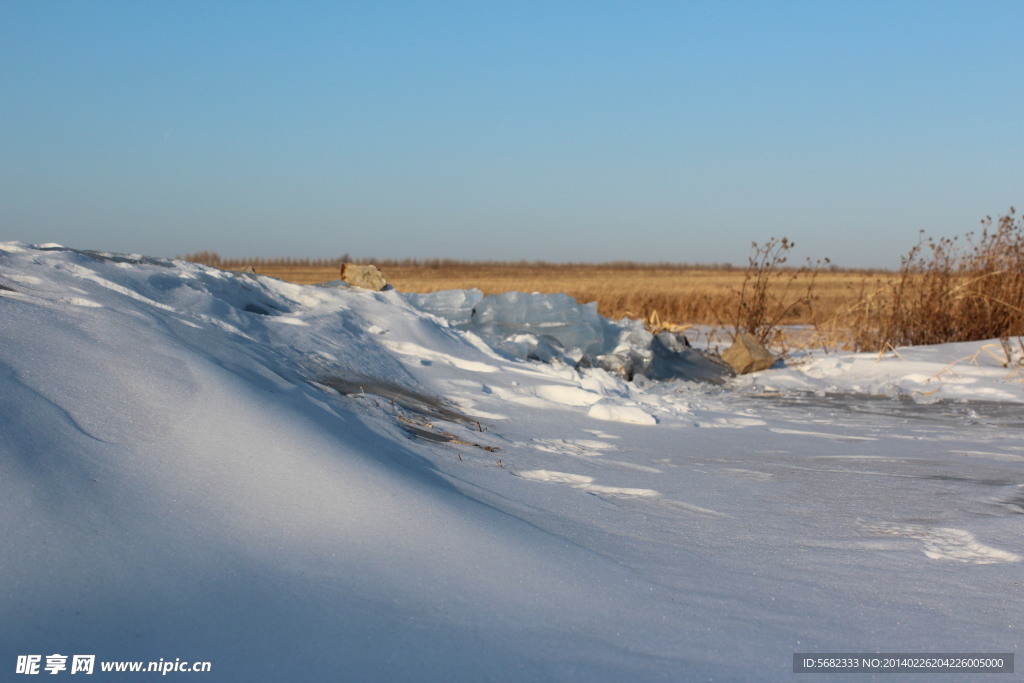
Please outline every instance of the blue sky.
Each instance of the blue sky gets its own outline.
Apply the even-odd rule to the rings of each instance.
[[[170,256],[206,249],[232,256],[355,256],[574,261],[618,260],[745,263],[751,241],[786,235],[797,243],[799,256],[826,257],[846,266],[895,266],[923,229],[936,236],[964,233],[986,215],[1024,207],[1024,42],[1024,2],[872,2],[493,1],[461,2],[3,1],[0,5],[0,240],[55,241],[75,247]]]

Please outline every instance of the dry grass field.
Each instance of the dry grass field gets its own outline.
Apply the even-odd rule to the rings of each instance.
[[[1012,210],[995,220],[986,216],[979,232],[952,238],[927,238],[902,258],[899,271],[838,270],[825,262],[794,269],[786,263],[792,243],[784,239],[753,246],[747,267],[622,263],[582,264],[434,261],[377,261],[387,279],[398,291],[423,293],[447,289],[477,288],[488,294],[515,291],[569,294],[582,303],[597,301],[600,314],[613,319],[626,317],[644,320],[650,329],[677,329],[691,325],[709,325],[728,330],[749,332],[765,343],[786,347],[786,326],[801,326],[814,331],[803,342],[825,347],[881,350],[897,346],[1001,338],[1006,349],[1012,336],[1024,351],[1024,221]],[[184,258],[224,269],[254,268],[258,273],[301,284],[312,284],[338,279],[344,256],[337,259],[224,259],[212,252],[198,252]]]
[[[551,293],[564,292],[582,302],[597,301],[600,314],[615,319],[626,317],[643,319],[652,327],[699,324],[719,325],[735,323],[740,292],[748,272],[746,268],[634,263],[571,264],[437,261],[433,262],[377,261],[388,281],[401,292],[425,292],[476,287],[487,294],[515,291]],[[874,288],[878,281],[895,278],[896,273],[823,269],[814,274],[809,304],[805,301],[812,278],[808,271],[781,269],[775,273],[770,294],[789,310],[779,324],[807,325],[831,322],[842,308],[857,300],[863,288]],[[299,259],[222,259],[215,254],[199,253],[186,258],[229,270],[251,265],[258,273],[301,284],[312,284],[338,279],[340,261]]]

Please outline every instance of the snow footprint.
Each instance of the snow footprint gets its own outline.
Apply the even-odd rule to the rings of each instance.
[[[647,498],[660,496],[659,492],[650,489],[614,487],[595,484],[593,477],[569,473],[545,470],[528,470],[516,472],[517,475],[528,480],[564,484],[580,490],[604,497],[619,498]]]
[[[1004,562],[1018,562],[1024,560],[1020,555],[982,544],[969,531],[953,528],[929,527],[918,525],[885,524],[866,526],[868,533],[880,536],[894,536],[918,539],[923,542],[923,552],[929,559],[948,560],[971,564],[990,564]]]

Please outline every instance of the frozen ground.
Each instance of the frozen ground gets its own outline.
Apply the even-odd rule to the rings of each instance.
[[[789,366],[715,385],[680,381],[627,383],[602,369],[575,370],[569,353],[538,363],[503,345],[414,308],[399,292],[301,286],[176,262],[7,243],[0,248],[0,667],[11,674],[18,654],[95,654],[99,660],[210,660],[213,680],[772,680],[791,678],[794,652],[1016,652],[1024,630],[1024,381],[986,343],[907,349],[886,355],[810,354]]]

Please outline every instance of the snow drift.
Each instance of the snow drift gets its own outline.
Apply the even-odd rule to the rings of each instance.
[[[419,309],[438,315],[457,329],[471,331],[482,337],[492,348],[513,358],[546,361],[558,360],[576,367],[598,367],[630,379],[640,375],[653,380],[679,379],[720,383],[733,374],[727,364],[690,346],[684,337],[666,331],[655,336],[646,329],[641,321],[625,319],[615,322],[599,316],[595,302],[580,305],[569,295],[513,292],[485,296],[479,289],[439,291],[427,294],[408,294],[407,299]]]
[[[983,355],[945,371],[965,348],[911,350],[880,364],[855,355],[812,357],[805,364],[716,387],[684,381],[637,385],[594,365],[641,329],[605,320],[565,299],[475,299],[467,319],[455,293],[432,299],[338,287],[307,287],[175,261],[8,243],[0,245],[0,578],[2,667],[24,654],[94,654],[102,660],[190,659],[212,661],[214,679],[613,680],[745,679],[786,677],[797,651],[1012,651],[1019,642],[1021,534],[1020,382]],[[919,413],[889,414],[827,399],[831,391],[854,397],[897,386]]]

